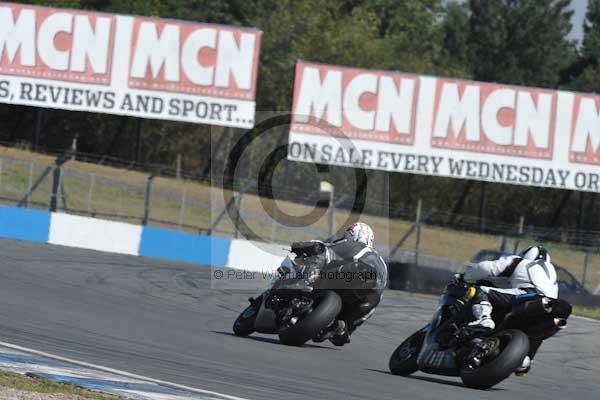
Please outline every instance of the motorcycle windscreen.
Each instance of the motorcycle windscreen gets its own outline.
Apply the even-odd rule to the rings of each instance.
[[[527,266],[529,277],[534,286],[547,297],[556,299],[558,296],[558,290],[556,270],[552,266],[542,261],[537,261],[539,262],[532,263]]]

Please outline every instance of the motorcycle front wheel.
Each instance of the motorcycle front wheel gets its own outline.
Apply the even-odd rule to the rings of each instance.
[[[249,335],[254,332],[254,325],[258,311],[260,306],[260,302],[256,303],[256,300],[255,303],[251,304],[238,316],[233,325],[233,331],[235,335],[244,337]]]
[[[399,345],[393,353],[389,361],[389,368],[393,375],[406,376],[410,375],[418,370],[417,359],[423,344],[426,334],[425,330],[422,329],[412,335]]]
[[[324,290],[319,293],[319,297],[315,299],[315,302],[311,310],[301,317],[296,323],[279,328],[279,340],[284,344],[294,346],[300,346],[315,337],[320,331],[326,327],[336,318],[340,311],[342,306],[342,302],[340,296],[335,292],[331,290]]]
[[[502,345],[500,353],[493,359],[477,368],[463,367],[460,370],[460,376],[466,387],[484,390],[494,386],[510,376],[521,364],[529,351],[529,339],[524,333],[518,330],[508,330],[498,333],[493,336],[499,338]]]

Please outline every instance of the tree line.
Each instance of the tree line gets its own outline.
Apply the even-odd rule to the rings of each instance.
[[[290,110],[294,62],[298,59],[329,64],[407,72],[549,88],[596,92],[600,86],[600,0],[589,0],[581,44],[568,37],[572,29],[571,0],[338,0],[332,1],[306,0],[20,0],[25,3],[256,27],[263,31],[256,110],[282,112]],[[39,146],[53,149],[67,149],[76,136],[79,151],[127,159],[141,158],[139,162],[174,165],[179,154],[184,170],[200,175],[205,170],[212,151],[218,150],[211,163],[222,164],[236,142],[245,132],[199,125],[149,120],[143,122],[140,149],[135,148],[139,121],[129,117],[51,110],[41,112],[31,107],[0,105],[0,142],[34,142],[36,123],[39,123]],[[594,213],[596,194],[581,195],[559,190],[487,184],[441,178],[365,171],[371,185],[384,187],[389,181],[389,190],[366,192],[366,203],[377,203],[388,199],[399,215],[414,208],[418,199],[423,199],[425,207],[474,216],[480,215],[483,192],[485,196],[485,215],[488,220],[518,223],[520,216],[525,216],[526,223],[540,226],[588,230],[598,229],[600,213]],[[285,129],[279,129],[255,142],[246,164],[246,176],[268,177],[278,186],[314,191],[319,180],[314,166],[290,163],[284,160],[276,166],[265,164],[264,154],[270,154],[278,147],[285,150]],[[352,170],[332,167],[328,169],[341,193],[354,193],[357,183]]]

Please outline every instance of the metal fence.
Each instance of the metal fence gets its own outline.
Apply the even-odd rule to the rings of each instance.
[[[279,239],[299,240],[310,237],[321,236],[325,233],[316,227],[304,229],[296,235],[292,233],[283,234],[289,227],[272,218],[262,205],[265,201],[250,192],[249,182],[237,182],[233,191],[225,191],[218,187],[181,179],[167,178],[141,172],[108,168],[101,172],[89,172],[85,169],[100,170],[104,168],[82,163],[73,166],[59,157],[54,164],[20,160],[5,157],[0,159],[0,202],[7,205],[48,210],[128,222],[137,224],[161,226],[201,234],[210,233],[220,235],[237,237],[242,235],[249,238],[275,241]]]
[[[8,205],[42,209],[146,225],[160,226],[194,233],[247,238],[261,241],[279,243],[328,237],[330,233],[359,217],[374,227],[382,253],[390,259],[455,270],[459,268],[479,250],[486,248],[502,248],[512,252],[530,241],[553,241],[553,253],[558,261],[592,290],[600,281],[600,253],[597,245],[600,232],[559,231],[527,225],[524,220],[508,222],[486,221],[486,235],[475,233],[481,224],[478,218],[423,207],[405,208],[381,201],[370,201],[361,213],[352,212],[352,197],[342,193],[335,194],[330,202],[324,203],[318,192],[300,192],[288,187],[270,188],[281,200],[257,195],[259,188],[256,181],[240,179],[227,185],[222,182],[201,182],[163,177],[139,171],[112,168],[89,163],[73,162],[68,157],[59,156],[54,163],[22,160],[5,157],[0,159],[0,202]],[[582,244],[577,246],[564,244],[571,235],[578,235]],[[452,230],[446,226],[451,219]]]

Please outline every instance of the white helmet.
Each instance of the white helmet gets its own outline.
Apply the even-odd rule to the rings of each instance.
[[[545,248],[541,246],[532,246],[527,248],[520,253],[520,257],[527,260],[534,261],[540,260],[546,262],[550,263],[551,259],[549,254]]]
[[[345,231],[344,236],[347,240],[351,240],[360,242],[364,244],[369,247],[373,247],[374,238],[374,234],[372,228],[368,225],[361,222],[350,224]]]

